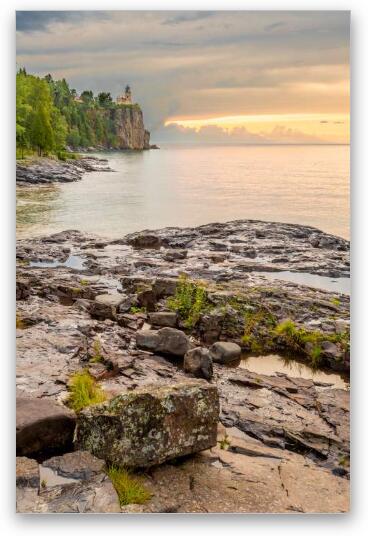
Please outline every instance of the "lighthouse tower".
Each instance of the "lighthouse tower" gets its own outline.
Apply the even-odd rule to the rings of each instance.
[[[125,92],[119,96],[118,96],[116,100],[117,104],[132,104],[132,98],[131,89],[129,85],[128,84],[125,88]]]

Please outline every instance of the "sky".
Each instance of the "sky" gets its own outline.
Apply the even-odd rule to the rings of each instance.
[[[151,132],[152,142],[204,143],[349,143],[349,93],[350,89],[349,54],[350,14],[345,11],[89,11],[17,11],[17,66],[26,68],[27,72],[41,76],[49,73],[55,78],[66,78],[71,86],[79,92],[91,88],[94,92],[109,91],[115,98],[129,82],[134,100],[142,106],[146,126]]]

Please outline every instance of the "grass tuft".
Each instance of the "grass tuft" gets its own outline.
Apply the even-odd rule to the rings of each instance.
[[[140,478],[131,474],[125,469],[120,468],[112,464],[107,470],[107,474],[111,480],[118,495],[121,507],[130,504],[144,504],[153,496],[144,486]]]
[[[91,405],[100,403],[106,401],[106,395],[89,373],[87,370],[83,370],[74,374],[70,380],[69,386],[70,394],[67,403],[68,406],[76,412],[80,411],[84,408]]]

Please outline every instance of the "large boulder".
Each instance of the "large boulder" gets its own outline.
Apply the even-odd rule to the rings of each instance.
[[[213,370],[212,359],[207,348],[197,347],[185,353],[184,360],[184,371],[190,373],[197,377],[202,377],[208,380],[212,378],[213,374]]]
[[[17,398],[16,405],[16,445],[17,455],[22,456],[30,456],[45,452],[50,452],[54,451],[63,452],[71,447],[75,425],[75,414],[65,407],[45,399]]]
[[[219,364],[224,364],[239,360],[241,355],[241,347],[235,343],[227,342],[215,342],[210,348],[210,354],[214,362],[221,363]]]
[[[188,337],[180,330],[169,327],[165,327],[158,330],[159,331],[143,330],[137,331],[136,340],[137,347],[142,349],[169,355],[183,357],[189,349],[190,345]]]
[[[170,460],[216,446],[217,425],[219,417],[219,397],[217,388],[200,381],[191,381],[168,386],[150,387],[122,394],[105,403],[86,408],[79,413],[75,437],[76,448],[88,450],[94,455],[111,463],[130,468],[152,466]]]

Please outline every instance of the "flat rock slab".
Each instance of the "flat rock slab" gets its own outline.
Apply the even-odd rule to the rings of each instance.
[[[39,464],[36,460],[25,457],[16,457],[16,486],[21,487],[38,488],[40,484]]]
[[[78,416],[75,440],[77,448],[88,450],[94,455],[111,463],[126,467],[149,467],[176,458],[210,448],[216,444],[217,426],[219,415],[219,400],[217,388],[200,381],[194,381],[159,387],[149,387],[120,395],[108,402],[84,409]]]
[[[62,456],[56,456],[46,461],[39,467],[36,461],[25,458],[17,458],[17,512],[24,513],[115,513],[120,512],[120,506],[118,496],[109,478],[104,471],[105,464],[103,460],[99,460],[88,452],[83,451],[69,452]],[[40,486],[40,476],[37,483],[32,477],[32,487],[24,487],[24,478],[36,472],[42,477]],[[22,476],[23,480],[18,481]]]
[[[75,425],[75,414],[66,408],[51,401],[45,399],[17,398],[16,405],[17,412],[16,421],[16,434],[17,454],[22,456],[27,455],[36,455],[46,451],[58,450],[59,452],[71,446]]]

